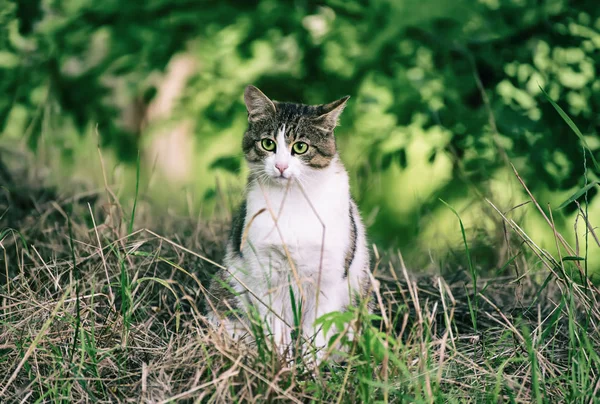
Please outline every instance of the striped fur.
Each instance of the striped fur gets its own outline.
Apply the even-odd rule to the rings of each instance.
[[[355,219],[356,212],[355,211],[356,208],[354,202],[351,200],[349,212],[350,222],[351,223],[349,236],[350,240],[350,245],[347,249],[345,258],[345,262],[344,279],[347,279],[349,269],[354,259],[356,253],[357,243],[357,227]]]
[[[285,147],[289,149],[297,141],[306,142],[309,146],[308,152],[296,157],[311,168],[320,169],[327,167],[337,153],[335,139],[333,132],[339,116],[343,110],[349,97],[344,97],[331,103],[317,106],[290,103],[274,102],[270,100],[257,88],[253,87],[246,91],[245,99],[248,106],[249,122],[248,129],[244,136],[242,147],[247,159],[251,163],[257,163],[268,157],[269,153],[262,148],[260,143],[263,138],[268,138],[275,141],[279,129],[285,124]]]

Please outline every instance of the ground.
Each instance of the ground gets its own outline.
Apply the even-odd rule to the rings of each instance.
[[[245,346],[208,327],[204,314],[204,300],[209,280],[219,264],[229,224],[227,219],[182,217],[168,211],[159,211],[149,203],[138,203],[135,212],[122,206],[110,189],[65,195],[14,172],[0,192],[0,355],[0,402],[173,402],[177,401],[220,402],[501,402],[600,402],[600,310],[598,289],[583,277],[585,261],[550,256],[532,243],[507,221],[505,232],[513,234],[513,258],[495,268],[483,268],[472,262],[468,240],[461,254],[434,273],[407,269],[398,250],[373,250],[375,273],[381,284],[374,314],[369,314],[362,306],[327,316],[322,322],[357,331],[360,337],[350,342],[343,331],[335,337],[348,348],[341,361],[326,361],[317,367],[311,366],[311,349],[298,350],[292,362],[286,362],[272,349],[269,337],[256,330],[256,346]],[[516,259],[521,271],[509,270]]]

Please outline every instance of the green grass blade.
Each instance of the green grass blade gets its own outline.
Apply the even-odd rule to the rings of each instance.
[[[29,254],[29,251],[26,240],[22,233],[15,229],[10,228],[6,228],[1,231],[0,232],[0,241],[1,241],[5,238],[8,233],[16,233],[19,237],[23,246],[23,247]]]
[[[132,210],[131,217],[128,231],[130,235],[133,231],[133,227],[134,223],[137,204],[139,190],[140,174],[140,153],[138,149],[138,153],[136,167],[136,178],[135,195]]]
[[[474,291],[473,296],[473,308],[471,305],[471,300],[468,301],[474,329],[477,331],[476,317],[478,304],[477,274],[473,265],[464,227],[462,220],[459,215],[457,211],[446,202],[440,198],[438,199],[455,214],[458,219],[464,244],[467,257],[469,271],[471,273]]]
[[[579,198],[580,197],[585,194],[592,188],[600,185],[600,181],[595,181],[590,183],[576,192],[558,207],[557,209],[562,209]]]
[[[176,292],[168,282],[162,279],[155,277],[143,277],[138,279],[134,282],[132,282],[131,287],[134,288],[138,284],[145,282],[152,281],[157,283],[168,289],[172,293],[175,298],[176,302],[175,328],[176,332],[180,332],[179,331],[181,312],[181,303],[179,298]]]
[[[531,376],[531,387],[534,403],[541,404],[544,402],[543,391],[543,375],[540,370],[536,349],[534,342],[531,337],[531,333],[526,324],[522,324],[522,334],[525,340],[529,361]]]
[[[69,215],[67,215],[67,221],[69,240],[69,246],[72,264],[72,273],[75,280],[76,300],[76,322],[73,340],[72,348],[70,354],[69,362],[72,362],[76,348],[78,340],[80,326],[81,322],[80,293],[80,272],[76,262],[75,252],[73,242],[73,236],[71,220]]]
[[[558,113],[578,137],[589,152],[592,160],[596,169],[600,171],[600,166],[596,160],[582,133],[581,132],[572,120],[557,103],[553,101],[544,89],[540,85],[540,88],[545,97],[551,104]]]

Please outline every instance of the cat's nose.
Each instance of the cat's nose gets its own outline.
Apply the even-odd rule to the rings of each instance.
[[[282,175],[287,168],[288,168],[288,164],[287,163],[277,162],[275,165],[275,166],[279,171]]]

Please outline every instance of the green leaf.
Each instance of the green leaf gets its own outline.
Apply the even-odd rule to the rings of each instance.
[[[236,156],[224,156],[226,157],[221,157],[212,162],[210,166],[211,169],[222,169],[231,173],[235,174],[239,172],[241,168],[241,164],[240,159]]]
[[[19,57],[13,53],[6,51],[0,51],[0,69],[12,69],[18,66],[20,62]]]
[[[558,207],[557,209],[562,209],[580,197],[586,193],[592,188],[595,186],[600,185],[600,181],[595,181],[590,183],[576,192]]]

